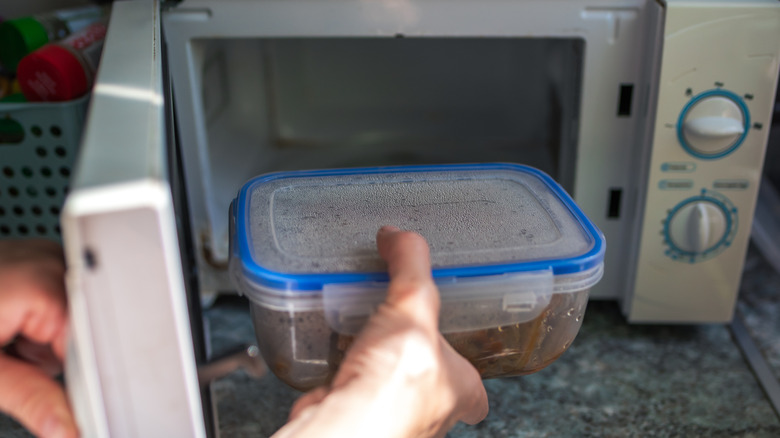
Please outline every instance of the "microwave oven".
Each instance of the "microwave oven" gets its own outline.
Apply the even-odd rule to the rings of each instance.
[[[590,297],[617,300],[630,323],[697,323],[730,321],[733,312],[760,182],[780,61],[780,3],[774,0],[731,1],[711,0],[324,0],[186,0],[179,2],[115,1],[71,187],[62,215],[72,336],[65,372],[74,409],[85,436],[213,436],[214,423],[208,387],[198,384],[198,366],[207,359],[199,308],[215,294],[234,290],[228,275],[228,206],[247,179],[269,171],[372,165],[500,161],[524,163],[543,170],[560,182],[604,233],[608,242],[604,277]]]

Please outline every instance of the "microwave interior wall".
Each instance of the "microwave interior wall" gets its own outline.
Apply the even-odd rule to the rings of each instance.
[[[612,8],[541,8],[539,21],[530,18],[534,2],[502,3],[500,8],[517,7],[518,16],[500,29],[490,20],[475,18],[477,29],[460,29],[458,20],[443,25],[447,30],[369,31],[362,29],[362,15],[341,7],[340,26],[315,31],[295,20],[300,15],[274,16],[279,10],[260,11],[268,2],[209,2],[207,8],[186,8],[196,3],[186,2],[163,13],[163,29],[171,66],[177,122],[180,130],[201,293],[207,297],[235,290],[227,273],[228,245],[228,207],[240,187],[250,178],[264,173],[283,170],[383,165],[482,162],[516,162],[536,167],[551,175],[572,195],[610,239],[617,240],[629,231],[631,211],[615,202],[613,188],[619,193],[634,191],[631,164],[642,145],[640,108],[646,106],[652,56],[648,56],[646,26],[660,13],[642,1],[610,2]],[[621,297],[624,278],[605,276],[603,292],[592,290],[592,296]],[[250,16],[290,26],[255,23],[248,29],[240,23]],[[580,172],[584,154],[589,163],[587,172]],[[295,14],[295,2],[284,13]],[[594,174],[600,175],[597,185],[591,184]],[[333,7],[349,3],[330,2]],[[577,178],[588,180],[578,185]]]
[[[428,164],[502,161],[527,164],[543,170],[571,191],[575,160],[584,41],[579,39],[457,38],[364,38],[204,39],[193,41],[192,49],[203,61],[201,98],[208,148],[207,159],[217,212],[227,212],[229,204],[244,181],[263,173],[282,170],[406,164]],[[225,248],[212,248],[208,258],[219,266],[225,262]],[[226,223],[211,228],[225,241]]]
[[[583,41],[575,39],[362,38],[290,39],[200,40],[193,42],[193,50],[203,54],[202,99],[211,163],[226,159],[224,155],[241,155],[246,167],[213,168],[221,180],[230,179],[231,188],[260,172],[303,168],[488,161],[515,161],[537,166],[556,176],[571,175],[573,160],[560,160],[575,149]]]
[[[324,39],[197,40],[192,49],[203,54],[202,100],[208,145],[208,158],[218,212],[226,212],[231,199],[246,180],[262,173],[281,170],[407,164],[424,164],[501,161],[524,163],[544,170],[571,190],[577,138],[576,134],[583,41],[575,39],[500,39],[341,38]]]

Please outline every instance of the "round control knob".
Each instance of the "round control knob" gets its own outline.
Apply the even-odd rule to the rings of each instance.
[[[749,113],[742,99],[735,94],[724,90],[711,90],[694,97],[683,110],[678,121],[678,138],[682,146],[691,154],[700,158],[711,159],[723,157],[734,151],[743,141],[748,131],[749,123]]]
[[[726,228],[726,220],[725,213],[716,205],[707,201],[695,201],[687,204],[677,211],[670,221],[670,237],[675,246],[684,252],[700,254],[711,248],[721,240],[725,234]]]
[[[669,248],[666,254],[673,258],[694,262],[712,257],[730,245],[736,231],[737,217],[737,210],[727,199],[715,193],[703,191],[702,195],[685,200],[671,210],[665,224],[665,238]]]

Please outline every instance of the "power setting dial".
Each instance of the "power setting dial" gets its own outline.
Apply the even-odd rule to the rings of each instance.
[[[702,93],[692,98],[684,108],[678,121],[678,139],[683,148],[692,155],[704,159],[715,159],[728,155],[739,147],[747,134],[750,124],[750,114],[742,98],[729,91],[718,89]]]
[[[694,263],[708,259],[720,253],[730,245],[737,230],[737,210],[729,200],[716,192],[702,190],[701,195],[684,200],[672,209],[664,222],[664,236],[668,248],[665,254],[674,259]]]

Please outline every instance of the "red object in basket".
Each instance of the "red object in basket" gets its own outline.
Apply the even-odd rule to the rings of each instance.
[[[19,63],[17,69],[17,77],[23,93],[29,101],[63,101],[73,99],[81,96],[88,92],[92,86],[106,32],[106,25],[101,22],[97,22],[63,40],[46,45],[26,56]]]

